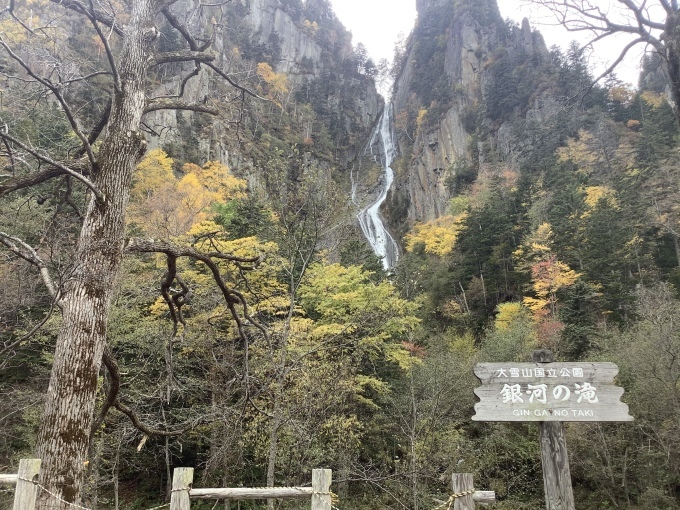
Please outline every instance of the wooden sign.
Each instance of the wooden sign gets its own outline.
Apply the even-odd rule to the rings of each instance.
[[[618,373],[618,367],[613,363],[480,363],[475,365],[474,372],[483,384],[474,390],[480,401],[475,406],[476,414],[471,418],[476,421],[557,421],[561,422],[594,421],[632,421],[633,417],[629,415],[628,406],[619,400],[625,391],[614,384],[614,378]]]

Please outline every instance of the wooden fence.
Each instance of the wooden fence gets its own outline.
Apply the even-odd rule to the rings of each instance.
[[[228,488],[193,488],[194,468],[174,468],[170,503],[157,508],[168,506],[170,510],[191,510],[191,499],[201,499],[231,501],[245,500],[292,499],[311,498],[311,510],[333,510],[331,489],[332,469],[313,469],[311,486],[303,487]],[[13,510],[34,510],[37,493],[42,487],[36,482],[40,467],[40,459],[21,459],[18,474],[0,474],[0,485],[16,485]],[[471,474],[454,474],[452,477],[454,493],[449,500],[438,507],[450,510],[474,510],[477,504],[490,504],[495,502],[495,493],[491,491],[476,491],[473,487],[473,479]]]
[[[259,488],[207,488],[195,489],[191,487],[193,480],[194,468],[174,468],[170,510],[190,510],[190,499],[206,499],[232,501],[240,500],[267,499],[290,499],[311,498],[311,510],[332,510],[332,504],[330,488],[332,481],[332,469],[313,469],[312,474],[312,487],[291,487],[279,488],[275,487]]]
[[[194,468],[175,468],[173,476],[171,499],[169,505],[170,510],[190,510],[192,499],[203,499],[232,501],[241,500],[292,499],[311,498],[311,510],[333,510],[330,488],[332,481],[332,470],[326,469],[313,469],[312,474],[312,482],[311,487],[277,487],[255,488],[192,488]],[[16,486],[14,499],[13,510],[34,510],[37,494],[41,487],[36,482],[40,467],[40,459],[21,459],[18,474],[0,474],[0,485]]]
[[[13,510],[34,510],[39,487],[33,482],[37,480],[37,476],[39,472],[41,463],[40,459],[21,459],[17,474],[0,474],[0,485],[12,485],[16,486]]]

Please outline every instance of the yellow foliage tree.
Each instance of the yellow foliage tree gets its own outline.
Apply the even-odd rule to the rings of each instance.
[[[523,301],[525,305],[533,311],[536,317],[540,318],[549,313],[552,317],[556,317],[557,313],[557,292],[561,289],[572,285],[576,282],[580,275],[569,268],[569,266],[559,261],[554,255],[550,255],[547,259],[536,262],[532,267],[532,288],[537,298],[529,297],[525,297]]]
[[[138,165],[133,180],[133,185],[131,193],[132,200],[140,200],[151,196],[166,184],[176,184],[176,179],[172,172],[173,160],[162,149],[158,148],[149,151],[142,161]]]
[[[178,181],[172,173],[172,160],[161,149],[155,149],[139,164],[133,190],[129,219],[153,238],[170,239],[185,235],[194,227],[209,219],[212,204],[243,197],[246,189],[246,182],[233,176],[226,165],[214,161],[206,163],[203,167],[193,164],[187,164],[183,166],[184,176]]]
[[[502,303],[496,307],[498,312],[495,318],[494,324],[497,330],[506,331],[510,329],[514,322],[522,318],[526,317],[526,310],[521,303],[515,302],[510,302],[506,303]]]
[[[520,248],[512,254],[517,258],[517,268],[531,271],[531,290],[534,296],[525,296],[522,302],[524,306],[532,311],[535,321],[540,324],[542,336],[554,336],[563,326],[557,317],[558,303],[557,293],[562,289],[573,285],[578,279],[580,275],[569,268],[569,266],[558,260],[551,250],[552,238],[553,234],[549,223],[543,223],[525,240]]]
[[[246,192],[247,184],[245,180],[238,178],[232,174],[228,167],[219,161],[208,161],[203,167],[193,164],[184,164],[183,171],[186,175],[193,174],[197,177],[198,181],[205,189],[209,193],[215,193],[216,199],[225,201],[244,197]]]
[[[418,111],[418,113],[416,119],[416,125],[419,130],[421,128],[426,116],[428,112],[428,110],[424,108],[423,108]]]
[[[306,19],[303,23],[304,28],[307,33],[313,36],[317,33],[319,29],[319,25],[316,21],[312,22],[309,21],[311,20]]]
[[[276,73],[269,64],[264,62],[257,65],[257,75],[267,84],[266,91],[266,96],[280,106],[281,106],[281,101],[284,96],[288,94],[289,90],[289,83],[288,79],[284,73]]]
[[[307,310],[312,310],[318,318],[307,339],[313,343],[324,342],[334,338],[336,342],[352,340],[356,353],[362,353],[369,358],[382,356],[404,368],[408,368],[411,362],[410,357],[401,342],[407,338],[407,334],[419,323],[419,319],[415,317],[416,305],[399,297],[393,285],[389,282],[373,283],[370,279],[370,273],[357,266],[345,267],[339,264],[316,264],[310,267],[304,283],[300,289],[301,301]]]
[[[641,95],[641,99],[650,106],[654,108],[659,108],[667,101],[664,95],[659,93],[656,93],[652,91],[644,91]]]
[[[550,224],[544,222],[531,235],[526,238],[522,244],[513,254],[517,260],[519,268],[528,269],[534,262],[547,259],[550,255],[551,250],[550,246],[552,241],[552,230]]]
[[[615,208],[618,208],[618,203],[615,190],[606,186],[591,186],[582,188],[582,190],[585,194],[585,198],[584,200],[589,210],[594,209],[598,202],[603,199],[607,201],[609,205]],[[582,217],[588,216],[589,212],[590,211],[587,211]]]
[[[608,94],[610,100],[618,102],[623,104],[629,106],[633,103],[635,99],[636,91],[627,85],[623,84],[621,85],[615,86],[609,89]]]
[[[407,251],[412,251],[418,243],[424,243],[426,253],[442,256],[446,255],[452,251],[459,233],[462,229],[467,213],[461,213],[455,216],[449,215],[441,217],[431,222],[416,225],[411,233],[407,234],[405,238]]]
[[[566,145],[557,149],[557,154],[559,161],[571,161],[579,168],[579,172],[589,175],[595,171],[597,165],[600,161],[601,155],[593,148],[594,138],[592,134],[584,130],[579,130],[578,139],[569,138]]]

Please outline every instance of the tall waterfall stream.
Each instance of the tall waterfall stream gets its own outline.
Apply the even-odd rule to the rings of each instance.
[[[382,262],[385,269],[390,269],[396,265],[399,254],[397,244],[385,227],[379,213],[379,209],[385,200],[394,180],[394,173],[390,166],[396,157],[397,151],[393,141],[391,120],[392,112],[392,106],[390,102],[385,107],[380,120],[371,137],[368,148],[375,161],[381,165],[384,170],[377,187],[379,192],[377,199],[362,209],[357,216],[363,233],[376,255],[382,258]],[[352,180],[352,198],[355,199],[357,184]],[[374,147],[382,148],[382,154],[374,152]]]

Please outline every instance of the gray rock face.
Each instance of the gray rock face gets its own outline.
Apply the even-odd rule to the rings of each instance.
[[[209,38],[215,30],[212,48],[218,55],[221,67],[229,72],[233,70],[230,64],[231,53],[238,44],[234,38],[237,33],[245,34],[248,44],[270,49],[277,56],[273,66],[276,72],[286,74],[290,84],[291,96],[309,86],[313,81],[325,79],[330,72],[337,75],[342,59],[354,57],[349,33],[331,34],[324,37],[337,38],[330,44],[315,39],[313,31],[306,29],[300,19],[294,19],[280,0],[236,0],[221,7],[200,7],[198,0],[184,0],[173,5],[173,10],[190,28],[193,33]],[[334,113],[338,119],[337,125],[343,127],[348,135],[366,132],[366,137],[377,120],[383,104],[372,80],[358,80],[353,77],[340,77],[338,85],[325,99],[324,108]],[[252,166],[231,140],[230,127],[218,119],[211,119],[212,128],[203,130],[197,142],[200,154],[206,159],[217,159],[244,170],[245,177]],[[150,138],[150,147],[166,146],[182,139],[181,125],[194,124],[196,119],[193,113],[166,110],[147,115],[147,123],[153,132]],[[204,98],[221,98],[230,92],[227,87],[216,88],[217,81],[205,70],[185,84],[185,97],[188,102],[200,101]],[[157,92],[157,96],[177,94],[182,78],[191,69],[188,64],[184,71],[176,70],[176,78],[166,78],[166,83]],[[336,154],[341,166],[345,165],[362,149],[359,145]],[[224,15],[230,9],[238,9],[244,14],[234,21]],[[351,87],[354,92],[350,98],[340,98],[343,86]],[[240,75],[249,74],[241,69],[236,69]]]
[[[279,0],[248,0],[249,14],[247,20],[251,27],[253,40],[261,44],[268,44],[273,34],[277,37],[281,48],[281,57],[276,68],[276,72],[284,72],[294,81],[301,82],[305,77],[300,75],[300,70],[303,66],[303,62],[312,63],[312,68],[304,70],[309,71],[312,76],[319,77],[322,69],[321,60],[322,49],[311,37],[299,29],[293,20],[285,10]]]
[[[455,177],[455,163],[469,160],[474,122],[484,98],[484,91],[490,79],[487,69],[499,46],[503,45],[508,52],[527,55],[540,54],[547,55],[548,51],[541,35],[531,29],[528,20],[524,20],[520,29],[515,29],[501,41],[500,34],[504,24],[495,1],[479,0],[475,2],[460,0],[455,3],[454,14],[446,30],[438,35],[427,34],[445,42],[443,70],[447,77],[452,97],[449,108],[441,114],[437,120],[418,130],[412,144],[411,159],[401,166],[408,168],[397,176],[397,187],[409,197],[408,219],[412,221],[429,221],[447,214],[447,205],[452,192],[446,181]],[[415,67],[415,45],[424,43],[418,40],[417,27],[410,42],[404,64],[395,84],[394,94],[395,116],[413,114]],[[418,0],[419,19],[426,16],[433,9],[440,9],[447,3],[443,0]],[[512,153],[506,129],[498,132],[498,148],[512,165]],[[405,154],[412,142],[402,137],[400,141],[400,153]],[[433,105],[419,103],[418,108],[430,109]]]
[[[409,218],[419,221],[429,221],[446,214],[448,201],[451,195],[446,185],[446,180],[454,174],[451,169],[454,162],[460,158],[465,158],[469,141],[469,136],[462,124],[457,108],[451,108],[435,130],[424,134],[418,141],[422,144],[420,152],[412,162],[408,176],[408,191],[410,198],[410,204],[408,212]]]
[[[407,188],[410,201],[407,218],[416,221],[429,221],[446,214],[448,201],[452,195],[446,184],[447,179],[453,176],[453,166],[458,160],[468,158],[470,135],[464,125],[463,116],[481,102],[484,84],[483,66],[493,48],[497,46],[496,25],[483,26],[472,16],[465,14],[453,22],[452,27],[446,34],[444,69],[454,95],[454,103],[435,126],[419,132],[414,144],[413,156],[406,176],[399,176],[400,185]],[[397,115],[408,108],[407,103],[412,94],[410,85],[413,79],[413,56],[411,52],[395,87],[395,107]]]

